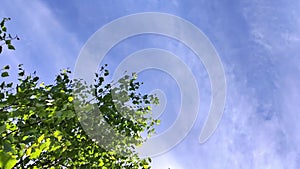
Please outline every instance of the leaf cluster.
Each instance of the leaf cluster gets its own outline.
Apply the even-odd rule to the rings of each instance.
[[[70,70],[64,70],[56,76],[54,84],[48,85],[44,84],[35,73],[27,75],[21,64],[19,65],[18,80],[17,84],[5,82],[9,74],[9,66],[5,66],[1,71],[0,94],[0,168],[8,169],[13,168],[105,168],[103,169],[120,168],[136,169],[141,168],[150,168],[151,158],[140,159],[132,147],[142,143],[144,139],[140,134],[145,131],[149,134],[154,133],[154,126],[159,122],[150,116],[151,112],[151,104],[158,104],[157,98],[151,95],[143,95],[137,92],[141,84],[137,82],[135,77],[127,76],[122,78],[117,82],[105,83],[106,76],[110,73],[104,67],[96,74],[94,86],[88,86],[80,80],[74,80],[70,79]],[[104,131],[102,127],[109,124],[113,130],[109,131]],[[122,140],[114,138],[126,135]],[[75,110],[74,105],[77,105],[81,109]],[[89,97],[89,93],[93,93],[94,98]],[[125,155],[115,150],[125,151]],[[91,132],[94,137],[90,137]],[[112,133],[117,133],[114,137]]]
[[[19,40],[19,37],[17,35],[13,36],[7,32],[7,28],[5,24],[8,21],[12,19],[10,18],[3,18],[1,22],[0,23],[0,53],[2,53],[3,47],[5,44],[9,50],[15,50],[15,48],[12,43],[13,40]]]

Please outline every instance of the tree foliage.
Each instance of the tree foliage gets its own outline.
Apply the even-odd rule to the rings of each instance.
[[[7,33],[7,28],[5,24],[5,22],[10,21],[8,20],[12,20],[9,18],[3,18],[1,22],[0,23],[0,53],[2,53],[3,47],[5,44],[9,50],[15,50],[15,48],[12,43],[13,40],[19,40],[19,37],[17,35],[13,36],[11,34]]]
[[[6,82],[9,75],[9,66],[5,66],[1,71],[0,94],[0,168],[6,169],[15,168],[101,168],[105,169],[120,168],[136,169],[141,168],[148,169],[151,158],[140,159],[134,151],[133,146],[136,146],[145,140],[140,134],[146,131],[149,135],[154,132],[154,126],[159,122],[150,116],[151,112],[151,105],[159,103],[157,98],[151,95],[143,95],[138,92],[141,83],[137,82],[136,76],[125,76],[116,82],[107,83],[108,70],[104,67],[96,74],[94,86],[88,86],[80,80],[74,80],[70,79],[70,70],[64,70],[56,76],[54,84],[48,85],[40,82],[39,77],[35,74],[27,74],[21,65],[19,65],[18,79],[18,83]],[[129,139],[117,140],[114,142],[109,142],[107,147],[101,146],[106,137],[110,137],[110,132],[101,131],[95,132],[95,130],[101,130],[103,124],[110,124],[116,132],[122,135],[126,135]],[[74,105],[79,99],[75,97],[80,97],[82,102],[94,104],[78,104],[82,111],[75,111]],[[127,152],[126,155],[118,153],[113,147],[119,147],[120,150]],[[87,95],[92,92],[96,94],[92,100]],[[94,138],[90,138],[87,133],[94,131]],[[84,128],[84,124],[95,127]],[[74,94],[75,90],[79,95]]]
[[[143,95],[138,92],[141,83],[137,82],[136,76],[125,76],[116,82],[112,83],[106,82],[106,78],[109,74],[108,70],[103,66],[99,72],[95,74],[95,83],[92,85],[88,85],[83,81],[79,79],[70,79],[70,70],[64,70],[56,76],[54,84],[48,85],[41,83],[38,76],[34,73],[28,75],[20,64],[19,69],[17,82],[7,82],[10,67],[8,65],[1,68],[0,96],[0,168],[6,169],[17,168],[109,168],[149,168],[150,158],[144,159],[140,159],[134,150],[135,146],[140,145],[145,139],[140,134],[145,132],[148,133],[148,138],[154,131],[154,125],[158,124],[158,120],[151,118],[151,104],[158,104],[157,98],[151,95]],[[12,43],[13,40],[19,40],[18,36],[12,36],[8,33],[5,24],[11,18],[3,18],[0,24],[0,54],[4,45],[10,50],[16,50]]]

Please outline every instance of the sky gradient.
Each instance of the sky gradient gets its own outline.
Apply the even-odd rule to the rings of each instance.
[[[123,58],[136,51],[147,48],[160,48],[170,51],[178,56],[190,67],[196,78],[200,93],[200,105],[198,117],[194,126],[188,136],[179,144],[170,151],[153,159],[153,169],[160,169],[216,169],[296,169],[300,167],[300,111],[298,107],[300,98],[300,1],[284,0],[252,0],[230,1],[204,0],[136,1],[132,0],[122,1],[113,0],[107,1],[83,1],[61,2],[57,0],[39,1],[2,0],[0,10],[0,16],[13,18],[7,25],[9,32],[18,34],[21,40],[14,43],[17,51],[10,51],[4,50],[0,58],[0,67],[10,63],[12,70],[17,70],[18,63],[23,63],[27,72],[37,71],[38,75],[50,84],[60,69],[69,68],[73,70],[80,51],[84,44],[93,33],[106,24],[120,17],[131,14],[143,12],[162,12],[176,15],[185,19],[192,23],[205,33],[215,47],[222,61],[225,71],[227,83],[227,96],[226,105],[222,120],[213,136],[204,144],[198,144],[198,138],[209,109],[210,101],[210,82],[205,68],[199,59],[186,47],[179,42],[167,37],[152,35],[145,35],[137,36],[127,39],[116,46],[109,52],[103,62],[108,64],[113,71]],[[154,88],[160,88],[165,91],[168,101],[167,107],[161,117],[162,125],[158,128],[158,132],[162,132],[170,126],[178,114],[180,95],[175,81],[169,75],[153,70],[141,73],[140,77],[144,84],[145,91],[150,91]]]

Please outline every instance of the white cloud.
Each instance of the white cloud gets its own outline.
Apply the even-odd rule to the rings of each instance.
[[[241,51],[242,55],[248,58],[253,56],[246,53],[257,54],[255,50],[265,49],[268,61],[277,61],[272,57],[278,57],[281,61],[273,62],[283,67],[272,67],[276,72],[281,71],[281,75],[275,74],[267,80],[277,83],[280,90],[276,90],[275,98],[266,98],[278,101],[263,103],[264,93],[255,94],[255,87],[262,85],[258,82],[250,88],[246,84],[251,77],[238,77],[250,74],[261,73],[249,63],[245,69],[245,74],[231,71],[227,74],[228,92],[227,108],[220,125],[216,132],[208,142],[202,145],[198,145],[198,138],[205,114],[200,114],[198,121],[190,136],[169,153],[153,158],[153,169],[170,169],[228,168],[232,169],[237,168],[247,169],[258,168],[299,168],[299,153],[300,149],[298,145],[300,141],[299,132],[299,112],[298,103],[300,99],[299,90],[300,83],[298,79],[300,70],[295,68],[299,67],[299,38],[300,26],[298,9],[290,13],[287,11],[298,5],[283,3],[287,6],[278,5],[277,9],[269,7],[271,1],[256,1],[245,5],[244,18],[249,30],[252,40],[259,45],[250,49],[254,51]],[[4,53],[10,55],[8,60],[0,60],[1,62],[25,63],[33,69],[43,69],[44,75],[49,75],[48,69],[58,70],[67,66],[73,65],[81,44],[56,18],[52,11],[42,1],[15,1],[14,5],[8,0],[1,3],[4,7],[0,14],[13,18],[11,25],[19,25],[11,32],[17,32],[22,40],[17,43],[17,51]],[[198,18],[202,16],[200,25],[207,25],[218,35],[227,34],[226,29],[232,29],[233,25],[221,27],[225,23],[226,18],[219,18],[221,24],[215,25],[209,19],[219,17],[217,11],[212,18],[204,9],[194,7],[190,10],[196,12],[188,19]],[[202,67],[198,69],[199,60],[191,58],[188,52],[173,44],[169,44],[169,50],[183,55],[183,59],[194,69],[202,71]],[[230,55],[243,46],[230,46],[230,42],[234,40],[235,36],[230,35],[229,39],[216,36],[223,44]],[[273,118],[266,120],[261,117],[261,112],[257,110],[259,104],[263,105],[268,104],[265,108],[276,113]],[[235,68],[235,63],[242,63],[231,59],[240,59],[229,56],[227,60],[234,63],[225,66]],[[197,77],[204,78],[208,75],[198,73]],[[280,82],[276,82],[275,76],[281,76]],[[295,58],[292,62],[284,63],[291,58]],[[209,86],[205,81],[206,93]],[[287,71],[282,70],[293,67]],[[259,64],[265,64],[258,60]],[[216,5],[212,7],[219,9]]]

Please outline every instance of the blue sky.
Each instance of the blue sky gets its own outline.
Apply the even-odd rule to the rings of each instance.
[[[300,38],[300,2],[289,0],[249,0],[233,1],[225,0],[221,1],[213,0],[177,0],[163,1],[159,0],[145,1],[83,1],[61,2],[57,0],[37,1],[3,0],[1,4],[0,16],[13,18],[7,25],[9,31],[18,34],[22,40],[15,42],[16,51],[4,51],[0,58],[1,66],[9,64],[16,70],[17,64],[22,63],[28,72],[36,71],[49,84],[60,69],[67,68],[74,69],[77,57],[81,49],[90,36],[101,27],[117,18],[127,15],[142,12],[161,12],[173,14],[188,20],[205,33],[215,47],[223,63],[227,81],[227,97],[225,110],[219,126],[213,136],[204,144],[198,144],[198,138],[209,109],[210,99],[210,84],[208,76],[202,63],[182,44],[169,38],[153,35],[146,35],[130,38],[114,47],[108,54],[103,62],[108,62],[112,71],[124,57],[135,51],[152,47],[162,48],[172,52],[180,57],[192,70],[196,77],[200,93],[200,106],[198,118],[189,135],[179,144],[170,151],[154,158],[153,167],[158,169],[170,167],[172,169],[203,169],[207,168],[220,169],[228,168],[233,169],[237,168],[250,169],[254,168],[295,169],[300,167],[300,139],[299,128],[300,110],[298,106],[300,98],[300,58],[299,54]],[[162,125],[157,130],[161,132],[170,126],[178,114],[179,92],[175,83],[168,75],[155,71],[141,73],[141,80],[145,82],[145,90],[149,91],[153,88],[161,86],[162,90],[165,90],[168,101],[166,110],[162,116]]]

